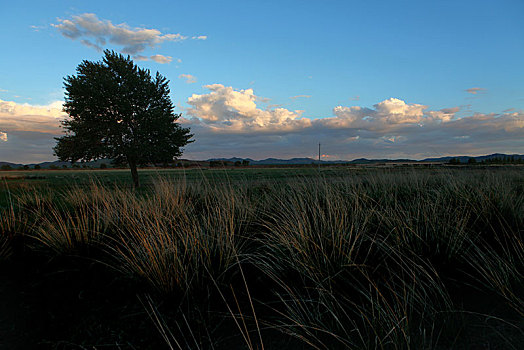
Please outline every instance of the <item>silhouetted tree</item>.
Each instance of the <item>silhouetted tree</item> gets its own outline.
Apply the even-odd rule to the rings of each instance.
[[[66,135],[56,139],[55,153],[62,161],[89,161],[104,158],[111,158],[117,164],[128,163],[135,187],[139,186],[137,166],[149,163],[170,162],[182,154],[181,148],[192,141],[189,128],[183,128],[176,122],[180,115],[173,112],[174,107],[169,96],[170,90],[168,85],[169,81],[157,72],[155,78],[151,77],[149,70],[140,68],[128,57],[106,50],[103,60],[98,62],[84,61],[78,66],[76,75],[68,76],[64,79],[65,95],[64,111],[68,114],[68,118],[61,123]]]

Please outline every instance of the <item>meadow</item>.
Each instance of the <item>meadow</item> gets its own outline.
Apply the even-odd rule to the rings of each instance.
[[[236,168],[223,169],[141,170],[142,188],[133,190],[128,170],[91,170],[17,171],[3,172],[0,187],[0,310],[0,345],[10,349],[449,349],[523,349],[524,343],[524,166],[456,167]]]

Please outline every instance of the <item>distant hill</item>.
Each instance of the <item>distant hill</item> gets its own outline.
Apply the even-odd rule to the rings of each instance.
[[[13,168],[17,168],[24,165],[20,164],[19,164],[7,162],[0,161],[0,167],[5,166],[3,165],[7,165]]]
[[[245,160],[249,161],[251,165],[284,165],[282,164],[290,165],[294,164],[299,165],[307,164],[316,163],[317,161],[311,158],[299,158],[285,159],[269,158],[261,160],[255,160],[248,158],[240,158],[234,157],[232,158],[216,158],[208,159],[207,162],[214,161],[232,162]],[[339,162],[344,162],[343,160]],[[326,163],[325,161],[322,162]]]
[[[450,156],[435,158],[427,158],[422,160],[402,159],[372,159],[360,158],[349,161],[347,160],[321,160],[321,164],[366,164],[389,163],[411,163],[434,162],[448,163],[451,158],[458,158],[463,163],[467,163],[470,158],[474,158],[479,162],[486,160],[509,157],[513,157],[516,159],[524,159],[524,155],[514,154],[504,154],[496,153],[490,155],[470,157],[472,156]],[[235,157],[233,158],[214,158],[206,160],[209,161],[222,161],[231,162],[247,160],[253,165],[291,165],[295,164],[298,165],[318,163],[318,159],[308,158],[295,158],[287,159],[269,158],[261,160],[255,160],[248,158],[239,158]]]
[[[424,159],[424,161],[433,162],[449,162],[450,159],[454,158],[459,159],[461,163],[467,163],[470,158],[475,158],[476,161],[479,162],[486,160],[500,159],[501,158],[512,157],[515,159],[524,159],[524,155],[514,154],[506,154],[496,153],[491,155],[479,156],[472,157],[470,156],[457,156],[453,157],[449,156],[450,157],[430,158]]]
[[[496,153],[488,155],[471,157],[472,156],[450,156],[435,158],[427,158],[422,160],[402,159],[374,159],[360,158],[349,161],[347,160],[321,160],[321,164],[368,164],[391,163],[422,163],[426,162],[439,163],[448,163],[452,158],[459,159],[461,163],[467,163],[470,158],[475,158],[478,163],[487,160],[498,159],[503,158],[524,159],[524,155],[520,154],[508,154]],[[261,160],[254,160],[250,158],[242,158],[235,157],[231,158],[214,158],[203,161],[183,159],[180,159],[175,162],[188,163],[206,167],[212,161],[221,161],[233,164],[237,161],[247,160],[252,165],[297,165],[318,164],[318,160],[311,158],[295,158],[287,159],[269,158]],[[48,162],[25,164],[32,168],[37,165],[44,169],[54,166],[61,168],[64,166],[71,167],[71,162],[52,161],[54,162]],[[84,165],[89,167],[98,168],[103,162],[111,168],[111,160],[107,159],[100,160],[83,163],[75,163],[82,167]],[[0,161],[0,167],[7,165],[14,169],[24,166],[24,164],[7,162]]]
[[[37,163],[20,164],[18,163],[4,162],[0,161],[0,167],[4,165],[9,165],[11,168],[16,169],[24,166],[25,165],[29,166],[30,168],[34,168],[35,165],[39,165],[42,169],[46,169],[52,167],[50,166],[54,166],[62,168],[65,164],[68,168],[72,166],[72,162],[52,161]],[[102,159],[102,160],[93,161],[89,162],[81,163],[80,162],[74,163],[80,166],[86,166],[95,168],[99,168],[102,163],[104,163],[109,166],[111,166],[111,160],[106,160]]]

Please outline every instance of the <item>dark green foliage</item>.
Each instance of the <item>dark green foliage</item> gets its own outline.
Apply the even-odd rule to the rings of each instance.
[[[5,164],[1,166],[0,169],[1,170],[12,170],[12,168],[9,164]]]
[[[128,57],[106,50],[103,60],[99,62],[83,61],[77,68],[77,74],[64,78],[65,98],[64,111],[70,116],[61,122],[66,134],[58,139],[54,151],[60,160],[75,161],[87,161],[110,157],[117,164],[129,164],[135,185],[139,186],[137,166],[150,163],[170,162],[182,154],[181,148],[190,142],[191,135],[189,128],[183,128],[176,122],[180,115],[173,112],[173,105],[169,96],[170,91],[167,79],[157,72],[156,76],[152,79],[149,70],[140,68]]]
[[[41,169],[41,166],[37,164],[37,165],[34,166],[34,169],[37,170]]]
[[[496,157],[484,160],[482,163],[485,164],[524,164],[524,159],[519,156],[515,157],[516,156],[503,156],[505,157],[499,156],[501,157]]]

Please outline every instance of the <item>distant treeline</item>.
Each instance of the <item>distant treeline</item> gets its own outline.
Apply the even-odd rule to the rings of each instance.
[[[9,164],[4,164],[0,166],[0,170],[39,170],[45,168],[52,170],[67,169],[106,169],[110,167],[113,168],[127,168],[126,164],[112,164],[110,165],[106,163],[96,164],[73,163],[69,165],[65,164],[59,165],[55,164],[51,164],[47,167],[43,167],[39,164],[33,165],[13,166]],[[195,162],[181,161],[170,163],[156,164],[142,165],[142,167],[146,167],[150,166],[168,168],[196,167],[200,166],[219,167],[230,166],[241,167],[250,166],[250,161],[246,160],[231,162],[233,161],[212,160],[208,162]]]
[[[486,165],[495,164],[524,164],[524,159],[520,157],[510,156],[505,156],[501,157],[496,157],[479,160],[473,157],[468,158],[464,163],[460,158],[451,158],[448,162],[448,164],[456,165],[465,163],[470,164],[482,164]]]

